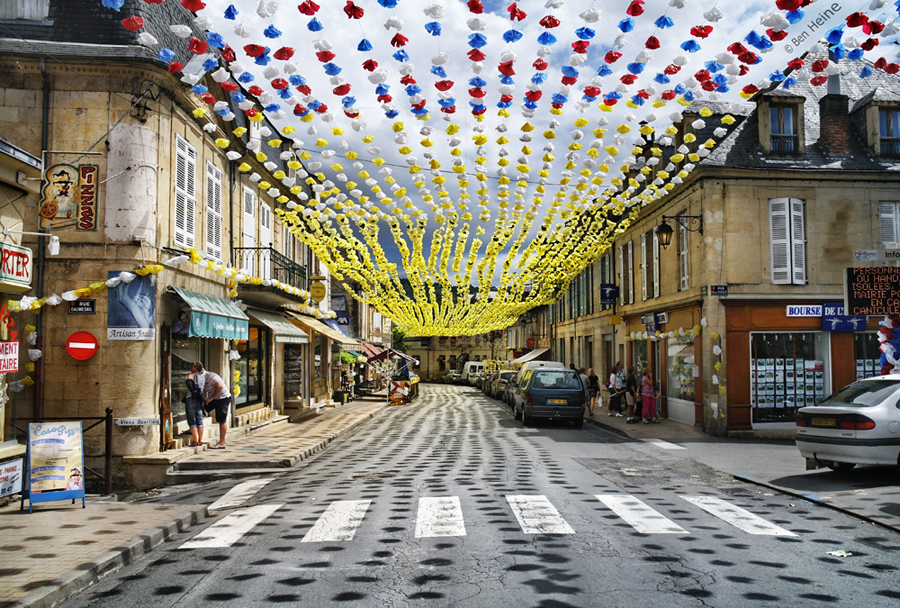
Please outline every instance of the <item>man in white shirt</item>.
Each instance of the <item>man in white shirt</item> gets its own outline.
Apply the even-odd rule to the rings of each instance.
[[[216,421],[219,425],[219,440],[217,444],[209,447],[212,449],[224,449],[227,429],[227,418],[232,396],[224,380],[216,373],[204,370],[203,363],[199,361],[194,361],[191,366],[191,371],[196,375],[202,378],[202,389],[204,393],[207,412],[215,411]]]

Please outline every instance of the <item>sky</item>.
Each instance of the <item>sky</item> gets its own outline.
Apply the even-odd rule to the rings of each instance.
[[[582,169],[595,127],[608,128],[602,147],[612,144],[616,126],[624,124],[634,128],[614,144],[622,151],[609,166],[620,166],[638,135],[636,126],[652,112],[657,133],[671,123],[670,115],[681,108],[674,101],[659,110],[648,103],[632,110],[623,103],[641,88],[656,95],[687,80],[710,60],[729,55],[726,47],[752,33],[765,34],[763,19],[783,14],[773,1],[648,0],[638,6],[631,30],[621,24],[631,3],[623,0],[574,1],[484,0],[484,13],[474,14],[462,0],[398,0],[391,9],[374,0],[360,0],[351,4],[365,11],[361,19],[351,19],[345,14],[346,0],[320,0],[315,19],[298,11],[298,3],[210,0],[202,14],[213,20],[212,28],[237,50],[240,62],[256,77],[254,83],[268,89],[265,67],[279,67],[277,77],[287,79],[284,62],[274,60],[267,66],[258,66],[241,51],[246,44],[295,49],[291,60],[318,100],[328,105],[335,121],[303,123],[288,112],[285,120],[275,120],[278,127],[291,124],[297,129],[293,136],[326,168],[337,159],[351,180],[360,182],[349,160],[341,159],[348,149],[359,153],[359,161],[389,196],[390,192],[372,159],[382,158],[417,209],[424,211],[433,230],[435,212],[421,196],[437,197],[428,172],[427,192],[413,185],[408,173],[410,155],[424,167],[430,154],[439,161],[452,199],[457,200],[456,175],[449,170],[455,157],[461,159],[471,176],[477,156],[486,157],[491,221],[478,222],[478,182],[470,178],[472,224],[484,226],[489,238],[498,211],[499,159],[507,154],[511,191],[515,191],[522,145],[530,146],[528,187],[522,195],[529,202],[541,178],[536,174],[549,143],[556,160],[548,169],[546,203],[561,180],[568,146],[574,141],[584,144],[575,171]],[[882,21],[898,12],[893,2],[867,0],[854,3],[819,0],[804,9],[805,16],[788,28],[788,36],[760,55],[762,61],[714,100],[741,103],[740,87],[762,81],[808,49],[850,12],[861,10]],[[580,113],[575,104],[595,77],[603,95],[616,90],[628,64],[644,63],[635,85],[622,88],[624,97],[610,113],[598,110],[600,98]],[[396,118],[387,118],[363,62],[374,59],[384,71]],[[583,64],[573,66],[579,75],[576,83],[565,89],[562,69],[571,64],[579,28],[593,29]],[[420,89],[430,113],[428,121],[418,121],[411,111],[411,100],[399,79],[411,74]],[[470,112],[470,78],[483,78],[485,121],[477,123]],[[454,82],[448,92],[456,101],[456,114],[439,112],[437,81]],[[471,35],[483,35],[485,59],[477,64],[467,57]],[[523,115],[523,100],[530,87],[543,93],[532,116]],[[652,82],[654,76],[672,62],[685,64],[665,85]],[[406,37],[407,62],[397,61],[391,42],[396,33]],[[596,77],[610,50],[623,54],[613,65],[613,76]],[[502,92],[498,64],[511,58],[515,72]],[[327,75],[316,52],[334,53],[330,63],[342,69],[337,77]],[[543,55],[547,62],[546,81],[535,85],[533,62]],[[359,117],[355,122],[341,112],[341,100],[353,96]],[[498,116],[497,104],[503,91],[513,94],[508,117]],[[899,47],[884,43],[865,58],[892,57]],[[562,115],[550,114],[552,95],[567,93]],[[322,160],[316,141],[325,138],[336,156]],[[691,28],[706,25],[713,28],[706,38],[691,36]],[[525,121],[534,126],[531,142],[519,141]],[[528,14],[520,21],[510,21],[510,4]],[[559,41],[541,46],[537,38],[544,32],[552,33]],[[389,240],[383,242],[390,259],[398,260],[396,248]],[[560,24],[548,30],[540,21],[551,14]],[[521,31],[520,41],[504,42],[504,32]],[[440,23],[441,36],[433,36],[425,29],[427,24]],[[649,37],[657,37],[661,47],[653,51],[644,47]],[[663,30],[655,24],[660,17],[669,17],[673,25]],[[461,132],[452,137],[443,131],[451,124],[458,124]],[[692,40],[701,48],[687,53],[680,45]],[[407,139],[399,139],[393,127],[402,121]],[[262,32],[272,26],[282,34],[268,39]],[[223,16],[230,4],[238,11],[232,21]],[[579,129],[572,123],[580,117],[589,120],[590,125]],[[431,72],[435,62],[447,73],[445,78]],[[350,92],[333,93],[336,84],[350,86]],[[720,12],[721,19],[707,21],[708,11]],[[550,128],[556,133],[553,141],[540,136]],[[369,52],[357,50],[364,39],[372,48]],[[340,137],[329,132],[336,125],[345,131]],[[413,150],[409,156],[397,151],[405,145]],[[853,31],[860,43],[867,37],[857,29]],[[712,98],[700,89],[698,102]],[[472,137],[485,136],[481,149]],[[837,6],[831,18],[821,16]],[[371,189],[361,184],[360,189],[371,196]],[[460,151],[460,157],[450,155],[454,147]],[[340,184],[333,171],[327,177]],[[243,28],[248,38],[234,33]],[[427,139],[433,146],[419,144]]]

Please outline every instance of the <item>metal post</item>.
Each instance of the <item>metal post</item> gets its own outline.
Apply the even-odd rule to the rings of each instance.
[[[113,436],[112,432],[113,426],[113,409],[109,407],[104,411],[106,412],[105,423],[105,469],[104,473],[105,479],[105,495],[112,495],[112,464]]]

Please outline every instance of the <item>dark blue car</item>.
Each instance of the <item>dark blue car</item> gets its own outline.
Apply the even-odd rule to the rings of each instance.
[[[530,426],[534,418],[571,420],[578,429],[583,425],[584,413],[586,406],[586,394],[578,372],[568,369],[558,369],[538,368],[526,371],[521,383],[515,389],[513,405],[516,419],[521,419],[526,426]]]

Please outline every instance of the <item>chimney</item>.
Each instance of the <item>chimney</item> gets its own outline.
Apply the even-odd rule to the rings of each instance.
[[[849,113],[849,96],[829,93],[819,100],[819,115],[820,125],[819,142],[830,156],[841,156],[849,154],[850,150],[851,127]]]

